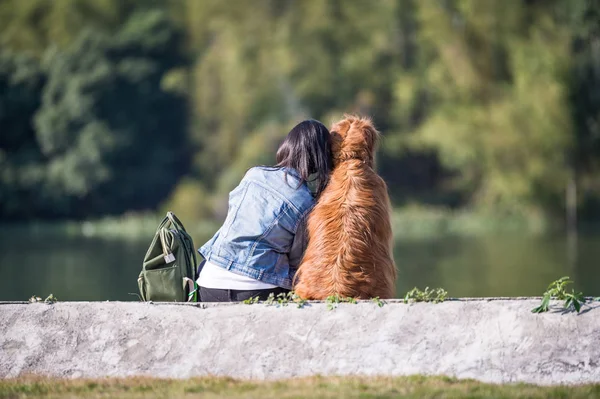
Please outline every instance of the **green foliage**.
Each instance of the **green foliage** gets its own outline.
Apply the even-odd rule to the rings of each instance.
[[[33,58],[12,52],[0,50],[0,215],[5,215],[12,218],[27,218],[32,212],[23,204],[30,204],[34,206],[42,201],[39,194],[44,175],[43,157],[38,144],[35,139],[35,131],[30,122],[39,106],[43,86],[45,81],[45,77],[37,61]]]
[[[271,292],[267,298],[264,303],[268,306],[272,306],[275,305],[276,301],[275,298],[275,294]]]
[[[549,311],[550,300],[554,299],[564,301],[563,308],[566,310],[574,310],[578,312],[580,311],[582,305],[586,300],[582,292],[577,292],[572,289],[570,293],[565,290],[566,285],[573,284],[573,282],[567,275],[553,282],[552,281],[543,295],[541,304],[532,310],[533,313],[541,313]]]
[[[431,289],[427,286],[423,292],[418,287],[415,287],[407,293],[404,298],[404,303],[415,302],[430,302],[437,303],[444,302],[447,298],[448,293],[444,289],[440,288]]]
[[[296,303],[297,308],[302,308],[306,305],[307,301],[299,296],[295,293],[293,295],[293,302]]]
[[[454,206],[469,205],[523,215],[562,212],[565,181],[574,167],[570,153],[576,144],[585,149],[587,145],[576,132],[589,130],[590,124],[574,125],[571,110],[571,45],[579,37],[593,37],[593,32],[574,33],[582,19],[593,20],[587,13],[553,0],[542,5],[513,0],[499,4],[467,0],[437,3],[402,0],[375,3],[310,0],[282,5],[260,0],[246,8],[230,7],[220,1],[181,2],[175,10],[191,34],[189,46],[200,53],[190,73],[195,84],[193,103],[198,127],[196,139],[204,149],[195,159],[196,170],[208,189],[215,189],[222,200],[249,166],[269,160],[274,148],[265,143],[276,142],[292,123],[307,114],[328,122],[347,111],[372,115],[384,134],[379,170],[388,182],[396,203],[413,201]],[[582,83],[577,98],[594,98],[595,91]],[[595,107],[582,107],[581,121],[596,117]],[[584,51],[582,58],[592,66],[600,62]],[[280,130],[275,136],[268,133],[270,125]],[[592,8],[585,0],[571,3]],[[223,21],[216,28],[209,19]],[[594,166],[584,169],[592,177]],[[217,206],[216,213],[221,217],[224,210]],[[568,21],[561,15],[573,15]]]
[[[44,302],[47,303],[54,303],[58,301],[58,297],[57,299],[53,294],[50,294],[49,296],[45,298]]]
[[[251,297],[242,301],[243,304],[249,304],[247,305],[255,304],[259,302],[259,296],[254,296],[256,297]]]
[[[0,6],[0,42],[15,50],[24,51],[36,54],[42,54],[49,46],[58,45],[63,48],[74,42],[82,30],[91,27],[95,30],[103,32],[115,32],[136,10],[152,8],[165,3],[160,0],[146,0],[142,2],[135,0],[60,0],[56,1],[36,0],[2,0]]]
[[[213,196],[200,181],[188,177],[180,180],[167,199],[160,206],[160,214],[164,214],[170,210],[176,211],[181,220],[200,222],[204,222],[212,220],[213,209]]]
[[[291,301],[293,297],[293,293],[291,292],[287,292],[289,293],[281,293],[276,296],[277,305],[282,306],[288,306],[288,305]]]
[[[251,165],[273,163],[276,147],[292,125],[308,116],[329,123],[348,111],[370,115],[384,134],[377,168],[389,184],[395,205],[417,204],[481,210],[528,220],[563,214],[565,186],[572,178],[580,190],[579,207],[593,216],[600,198],[597,178],[600,167],[600,103],[597,93],[600,88],[598,47],[600,5],[586,0],[533,2],[518,0],[485,3],[479,0],[430,1],[396,0],[374,2],[331,0],[224,2],[220,0],[26,0],[0,1],[0,44],[3,48],[0,65],[0,216],[11,219],[81,217],[149,210],[174,203],[194,219],[224,216],[228,193]],[[199,191],[199,206],[190,205]]]
[[[600,65],[600,59],[597,54],[597,49],[600,44],[600,5],[595,2],[578,2],[569,2],[565,14],[574,28],[572,32],[573,41],[568,83],[570,108],[574,126],[575,139],[570,161],[575,167],[578,177],[579,183],[584,185],[586,192],[598,194],[598,187],[586,178],[589,172],[597,171],[600,152],[600,99],[597,94],[600,89],[600,77],[597,72]]]
[[[28,301],[31,303],[33,303],[42,302],[51,304],[56,302],[59,300],[52,294],[50,294],[42,301],[41,297],[36,296],[34,295],[31,297],[30,297]]]
[[[565,150],[573,143],[566,98],[566,83],[563,78],[568,59],[569,33],[559,22],[550,18],[552,8],[530,8],[522,1],[480,4],[475,0],[457,1],[457,7],[449,11],[427,5],[420,8],[419,19],[422,23],[421,44],[430,58],[423,70],[425,82],[424,95],[431,98],[432,106],[426,117],[416,126],[409,138],[409,147],[435,150],[445,169],[457,171],[448,183],[470,197],[469,202],[488,207],[518,209],[551,198],[562,198],[566,168]],[[462,19],[459,28],[452,21],[456,18]],[[530,15],[530,19],[521,19],[518,15]]]
[[[332,310],[336,308],[337,308],[340,303],[347,303],[356,304],[358,303],[356,299],[357,298],[349,297],[341,297],[338,295],[331,295],[326,298],[325,302],[327,305],[328,310]]]
[[[39,85],[34,63],[26,64],[18,57],[12,61],[16,66],[0,68],[0,86],[5,75],[11,101],[7,111],[15,110],[11,117],[22,126],[11,126],[11,119],[5,125],[11,128],[0,144],[0,154],[17,146],[20,153],[13,155],[15,169],[6,168],[0,179],[7,186],[0,196],[0,212],[10,217],[43,215],[80,217],[123,212],[129,210],[153,208],[168,195],[177,179],[188,171],[189,154],[186,143],[185,97],[162,90],[161,81],[167,71],[184,62],[178,51],[179,32],[162,11],[135,12],[114,34],[105,34],[92,30],[83,31],[74,43],[64,50],[49,49],[44,57],[43,70],[46,80],[39,98]],[[24,194],[35,187],[35,201],[22,201]],[[22,98],[17,102],[11,90]]]
[[[283,307],[287,306],[291,303],[295,303],[297,306],[297,308],[303,308],[307,301],[301,298],[293,291],[289,291],[288,293],[281,293],[276,296],[272,293],[270,293],[267,299],[264,303],[268,306],[272,306]]]
[[[376,298],[372,298],[371,301],[375,303],[379,307],[383,307],[385,304],[385,302],[378,297],[374,297]]]
[[[47,60],[49,77],[44,92],[42,106],[35,119],[41,150],[49,160],[47,166],[48,196],[58,202],[65,198],[81,200],[90,208],[81,207],[84,215],[97,212],[114,213],[136,208],[143,209],[151,207],[168,194],[173,185],[173,177],[185,173],[186,158],[183,99],[161,90],[161,78],[167,70],[178,63],[175,50],[178,33],[158,11],[141,14],[134,14],[114,37],[85,32],[68,51],[50,54]]]

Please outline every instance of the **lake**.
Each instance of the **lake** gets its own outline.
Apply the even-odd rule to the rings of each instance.
[[[399,272],[398,283],[398,297],[414,287],[442,287],[453,297],[526,296],[540,296],[550,282],[564,275],[570,276],[576,283],[575,288],[581,290],[587,295],[600,296],[600,269],[597,264],[600,257],[600,235],[588,234],[578,236],[576,244],[569,246],[564,236],[519,236],[449,237],[396,242],[395,257]],[[26,300],[34,294],[43,298],[52,293],[61,301],[138,300],[137,295],[137,279],[142,260],[152,235],[144,240],[125,241],[82,237],[77,238],[52,235],[37,236],[22,234],[4,234],[0,234],[0,301]],[[196,242],[197,246],[204,242]]]

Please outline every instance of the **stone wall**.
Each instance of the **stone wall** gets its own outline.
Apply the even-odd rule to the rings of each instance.
[[[382,308],[369,301],[341,305],[330,311],[325,303],[309,303],[302,309],[293,305],[278,307],[261,304],[163,304],[118,302],[0,303],[0,379],[29,374],[65,377],[146,376],[183,378],[195,376],[214,375],[256,379],[277,379],[313,375],[445,375],[499,383],[528,382],[540,384],[600,383],[600,311],[598,302],[586,305],[580,314],[554,311],[544,314],[532,314],[530,310],[539,303],[539,299],[501,299],[497,300],[454,300],[439,304],[388,302]]]

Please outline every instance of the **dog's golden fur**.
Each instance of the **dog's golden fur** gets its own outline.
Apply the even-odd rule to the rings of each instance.
[[[373,169],[375,149],[379,134],[369,119],[352,116],[347,116],[331,128],[332,149],[334,166],[329,183],[309,217],[307,225],[308,245],[295,279],[295,291],[301,298],[322,300],[332,295],[365,299],[377,297],[392,298],[395,292],[396,269],[392,255],[392,235],[390,219],[390,203],[386,184]]]

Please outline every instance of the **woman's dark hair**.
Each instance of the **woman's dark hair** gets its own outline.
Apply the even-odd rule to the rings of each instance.
[[[326,186],[329,180],[329,175],[332,168],[332,160],[330,134],[328,130],[321,122],[314,120],[305,120],[297,125],[290,131],[278,150],[276,156],[277,167],[285,167],[295,169],[299,174],[302,182],[317,181],[315,196],[318,197]]]

